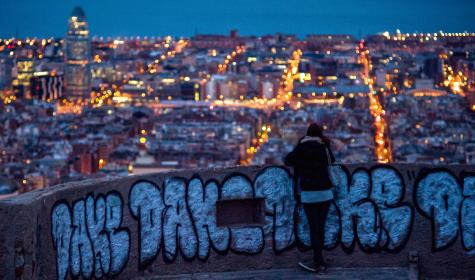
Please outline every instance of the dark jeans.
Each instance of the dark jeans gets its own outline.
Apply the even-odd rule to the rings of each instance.
[[[303,203],[303,207],[308,221],[310,231],[311,245],[314,254],[313,259],[318,265],[323,264],[324,262],[322,251],[324,246],[325,224],[330,205],[331,205],[331,200],[329,201],[314,203]]]

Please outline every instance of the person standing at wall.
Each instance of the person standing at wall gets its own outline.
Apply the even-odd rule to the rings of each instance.
[[[325,224],[330,205],[333,199],[332,184],[328,170],[329,165],[334,163],[335,159],[330,148],[330,139],[324,136],[322,127],[315,123],[309,125],[306,136],[302,138],[294,149],[284,159],[285,164],[294,168],[294,175],[297,186],[297,194],[303,206],[308,222],[310,231],[311,245],[313,252],[313,260],[309,262],[299,262],[298,265],[306,270],[317,273],[324,273],[327,269],[327,265],[323,257],[323,252],[325,228]]]

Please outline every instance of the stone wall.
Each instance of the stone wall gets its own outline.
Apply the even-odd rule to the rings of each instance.
[[[0,274],[6,279],[23,279],[116,278],[123,279],[163,274],[293,267],[298,259],[308,255],[309,238],[306,219],[295,197],[290,170],[279,166],[240,167],[221,169],[188,170],[122,178],[85,181],[55,186],[0,201]],[[335,191],[336,200],[331,207],[326,228],[326,254],[332,266],[409,266],[409,253],[418,255],[420,270],[427,277],[466,278],[474,277],[475,268],[475,166],[450,165],[436,168],[426,165],[395,165],[348,165],[334,171],[333,178],[338,185]]]

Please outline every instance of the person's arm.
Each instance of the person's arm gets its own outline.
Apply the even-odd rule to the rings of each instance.
[[[290,153],[286,155],[288,156],[285,156],[284,160],[284,164],[287,166],[295,166],[295,159],[296,157],[295,152],[295,148],[294,150],[290,152]]]
[[[297,153],[298,145],[284,158],[284,164],[287,166],[295,166],[296,164],[297,157]]]
[[[330,157],[330,161],[333,165],[335,162],[336,161],[331,149],[329,148],[331,147],[327,147]]]

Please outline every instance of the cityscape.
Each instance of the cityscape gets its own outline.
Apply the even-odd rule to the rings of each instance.
[[[91,35],[87,14],[81,7],[75,7],[65,24],[65,36],[58,38],[0,38],[0,198],[68,182],[86,179],[130,175],[177,169],[214,168],[241,165],[282,165],[284,156],[292,150],[312,122],[321,124],[332,143],[332,150],[339,163],[390,163],[475,164],[475,33],[464,31],[457,33],[438,31],[431,33],[406,33],[402,30],[387,31],[358,38],[349,34],[310,34],[304,37],[282,33],[259,36],[241,35],[238,30],[232,30],[226,35],[198,33],[189,37],[164,36],[148,37],[104,37]]]

